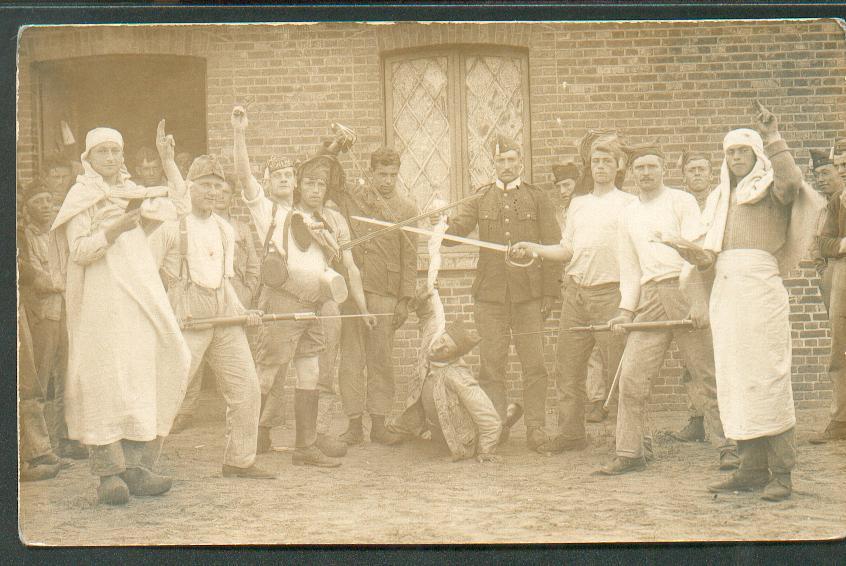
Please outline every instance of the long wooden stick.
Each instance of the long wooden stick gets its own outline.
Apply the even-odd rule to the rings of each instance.
[[[351,318],[361,318],[368,315],[357,314],[337,315],[319,315],[314,312],[300,312],[298,313],[272,313],[264,314],[261,318],[262,323],[266,323],[284,321],[294,321]],[[182,322],[182,329],[202,329],[219,326],[245,325],[248,319],[248,315],[234,315],[236,316],[218,317],[213,317],[190,319]],[[393,316],[393,313],[379,313],[371,316]]]
[[[681,320],[659,321],[625,323],[618,325],[622,328],[629,331],[651,331],[665,330],[675,328],[692,326],[692,321],[689,319]],[[572,327],[566,330],[566,332],[603,332],[612,330],[608,324],[598,325]],[[558,332],[559,328],[549,328],[543,330],[508,334],[511,336],[515,336],[539,334]]]

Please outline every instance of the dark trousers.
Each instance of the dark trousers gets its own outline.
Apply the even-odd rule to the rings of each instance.
[[[831,420],[841,425],[846,425],[846,352],[846,309],[846,259],[838,259],[830,263],[827,271],[832,272],[832,285],[831,302],[829,314],[831,329],[831,353],[828,371],[833,389]]]
[[[580,440],[585,438],[585,427],[584,418],[588,361],[597,342],[603,368],[613,376],[617,369],[623,352],[625,339],[606,332],[597,333],[587,332],[568,332],[570,327],[604,324],[615,315],[620,302],[619,286],[614,284],[591,287],[582,287],[572,282],[567,282],[564,287],[557,351],[557,387],[559,399],[558,426],[560,435],[566,440]]]
[[[740,461],[740,473],[756,475],[769,471],[775,476],[782,476],[789,475],[795,466],[796,455],[795,442],[795,427],[777,435],[737,441],[737,450]]]
[[[507,405],[506,376],[508,355],[511,338],[509,331],[516,333],[539,331],[543,329],[543,317],[541,313],[541,298],[513,304],[506,296],[506,303],[480,302],[475,303],[475,322],[481,339],[479,384],[492,402],[502,422],[505,422]],[[522,368],[523,392],[526,426],[530,428],[542,428],[545,423],[545,406],[547,383],[547,371],[544,363],[542,333],[514,337],[516,349]]]

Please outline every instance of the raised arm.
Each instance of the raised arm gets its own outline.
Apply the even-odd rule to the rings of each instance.
[[[764,107],[756,99],[755,104],[756,111],[755,120],[756,129],[760,132],[764,145],[764,149],[773,166],[774,183],[772,188],[774,197],[783,204],[787,205],[792,203],[803,182],[801,170],[797,167],[794,159],[786,143],[782,138],[778,129],[778,120],[775,115]]]
[[[165,120],[163,119],[158,123],[157,130],[156,145],[169,186],[169,195],[171,199],[176,207],[178,216],[182,216],[188,213],[191,209],[190,195],[187,189],[187,186],[175,161],[175,141],[172,135],[165,135]]]
[[[244,192],[244,196],[249,200],[253,200],[261,193],[261,187],[259,183],[253,175],[251,171],[248,152],[246,142],[246,131],[248,124],[248,120],[246,110],[241,106],[237,106],[232,110],[231,120],[234,136],[234,166],[236,176]]]

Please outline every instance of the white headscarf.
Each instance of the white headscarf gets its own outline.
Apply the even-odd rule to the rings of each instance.
[[[751,147],[756,157],[756,162],[750,172],[736,183],[737,205],[757,203],[764,198],[773,182],[773,167],[763,148],[763,140],[756,131],[745,128],[729,131],[723,142],[724,153],[729,147],[741,145]],[[724,158],[720,172],[720,182],[714,191],[709,195],[703,215],[705,221],[709,227],[704,244],[704,248],[716,252],[721,252],[731,195],[731,178],[728,164]]]

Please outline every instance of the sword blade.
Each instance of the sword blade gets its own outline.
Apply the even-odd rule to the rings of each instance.
[[[395,226],[399,229],[423,235],[431,236],[440,235],[439,233],[429,230],[412,226],[401,226],[397,224],[371,218],[352,215],[350,218],[363,222],[389,227]],[[507,252],[508,248],[506,245],[447,234],[443,234],[443,238],[449,240],[467,244],[482,248],[503,252]]]

